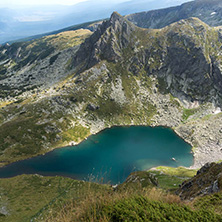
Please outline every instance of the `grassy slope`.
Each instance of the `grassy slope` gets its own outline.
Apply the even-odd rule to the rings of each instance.
[[[177,222],[192,221],[216,221],[221,221],[222,217],[210,211],[199,210],[197,211],[192,209],[185,205],[179,205],[175,203],[166,203],[160,200],[161,201],[150,200],[149,196],[148,196],[142,195],[134,195],[126,197],[116,201],[111,201],[107,203],[102,203],[101,206],[93,206],[97,209],[103,209],[97,211],[91,207],[93,209],[86,209],[90,211],[86,212],[79,221],[126,221],[137,221],[141,222],[146,221],[173,221]]]
[[[72,179],[60,177],[44,177],[36,175],[22,175],[13,178],[0,180],[0,192],[1,196],[0,207],[5,206],[9,214],[6,216],[0,216],[0,221],[5,222],[7,221],[14,222],[30,221],[31,218],[34,221],[67,221],[127,221],[165,221],[165,219],[172,221],[220,221],[221,217],[212,212],[212,208],[213,204],[209,205],[201,210],[201,203],[207,203],[206,197],[202,202],[199,200],[193,204],[193,209],[186,205],[175,195],[164,192],[163,190],[150,187],[136,187],[129,186],[119,190],[113,191],[110,186],[72,180]],[[222,214],[221,208],[217,207],[217,214]],[[212,200],[212,196],[208,199]]]
[[[62,177],[44,177],[36,175],[23,175],[12,178],[0,180],[0,193],[1,197],[0,202],[0,208],[5,206],[9,214],[8,216],[0,216],[0,221],[5,222],[13,222],[30,221],[31,218],[40,217],[41,213],[52,207],[55,209],[65,203],[71,199],[78,201],[86,196],[90,193],[95,192],[102,192],[110,190],[109,186],[104,185],[100,185],[84,182]]]
[[[58,124],[64,132],[64,137],[59,144],[62,145],[66,140],[73,141],[78,141],[83,139],[89,135],[89,130],[77,124],[71,131],[66,127],[70,122],[61,110],[55,111],[49,100],[51,98],[41,100],[36,103],[39,95],[34,94],[27,99],[22,98],[15,102],[10,101],[4,102],[0,102],[0,125],[1,123],[0,132],[0,158],[1,164],[30,157],[34,155],[44,153],[51,149],[42,147],[49,143],[50,148],[59,146],[56,139],[57,132],[52,132],[46,133],[45,127],[53,125],[58,119],[63,117],[65,119],[63,124]],[[33,52],[26,58],[16,64],[18,66],[31,60],[33,56],[37,57],[43,53],[42,50],[47,51],[53,49],[60,50],[81,44],[91,33],[89,30],[79,29],[81,30],[69,31],[45,37],[40,39],[22,43],[15,43],[22,46],[24,56],[30,50]],[[41,121],[48,115],[43,111],[53,113],[52,120],[44,124],[36,124]],[[8,119],[9,117],[11,121],[4,121]],[[43,134],[45,137],[45,141],[43,141]],[[39,94],[43,95],[44,91]],[[65,97],[66,101],[69,99]]]
[[[211,210],[217,213],[220,213],[221,215],[222,209],[222,192],[218,192],[220,193],[214,193],[216,194],[209,195],[195,199],[194,203],[193,204],[195,208],[200,209]]]
[[[159,167],[155,170],[153,169],[148,172],[136,172],[131,175],[137,175],[129,180],[127,185],[126,182],[117,189],[113,190],[109,185],[101,185],[93,183],[85,182],[62,177],[44,177],[37,175],[23,175],[8,179],[0,179],[0,209],[5,209],[8,213],[7,217],[0,214],[0,221],[5,222],[9,221],[11,222],[16,221],[23,222],[32,220],[35,221],[59,222],[64,221],[124,221],[222,221],[221,193],[210,195],[195,199],[191,202],[182,202],[179,197],[165,190],[171,189],[173,183],[177,181],[176,177],[183,178],[187,178],[193,176],[195,171],[182,168]],[[155,174],[159,184],[157,189],[152,183],[157,180],[153,178]],[[137,181],[133,182],[137,176]],[[158,172],[162,172],[161,176]]]
[[[100,20],[96,20],[98,21],[94,21],[80,24],[72,26],[62,29],[48,33],[41,34],[39,35],[31,36],[26,38],[20,39],[14,41],[10,41],[9,44],[11,44],[15,42],[24,42],[33,40],[41,38],[47,36],[55,35],[61,33],[69,31],[73,31],[81,29],[90,29],[93,25],[98,23],[102,23],[102,21]]]
[[[78,29],[80,30],[68,31],[44,37],[38,40],[34,40],[33,43],[28,46],[28,48],[32,48],[35,45],[40,43],[38,42],[45,42],[49,45],[51,45],[55,47],[56,49],[61,50],[75,46],[81,44],[85,39],[85,38],[89,37],[92,33],[90,30],[84,29]]]
[[[158,186],[163,189],[173,191],[177,189],[178,189],[178,187],[183,181],[191,178],[196,174],[197,170],[188,169],[183,167],[174,168],[170,167],[160,166],[161,167],[157,167],[150,170],[148,172],[152,173],[158,180]]]

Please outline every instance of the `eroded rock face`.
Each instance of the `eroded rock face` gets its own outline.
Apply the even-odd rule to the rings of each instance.
[[[127,47],[130,41],[132,32],[135,30],[135,26],[129,22],[116,12],[114,12],[111,16],[110,20],[104,22],[98,28],[93,35],[89,38],[81,45],[79,50],[76,55],[73,59],[73,63],[74,67],[75,67],[81,64],[81,69],[77,72],[80,72],[86,69],[90,68],[98,63],[102,60],[106,60],[110,62],[117,62],[123,59],[121,55],[121,50]]]
[[[18,42],[11,45],[7,44],[0,47],[0,98],[10,97],[12,98],[23,93],[29,94],[35,90],[36,93],[39,90],[44,90],[65,78],[72,72],[69,66],[69,61],[74,55],[78,49],[79,45],[74,40],[74,35],[79,36],[80,42],[92,33],[89,31],[78,30],[68,34],[59,34],[41,38],[36,40],[24,42]],[[63,41],[67,38],[67,42]]]
[[[196,176],[189,180],[182,183],[180,187],[176,192],[181,198],[182,199],[192,199],[198,196],[201,196],[221,191],[222,189],[222,164],[211,163],[207,163],[197,172]]]
[[[197,101],[202,103],[208,101],[213,102],[219,105],[221,103],[222,91],[222,80],[221,67],[222,59],[219,53],[222,44],[221,31],[210,27],[196,18],[192,18],[175,23],[161,30],[146,30],[138,28],[129,22],[117,13],[113,13],[109,21],[105,21],[92,36],[83,43],[75,56],[73,60],[73,66],[77,68],[79,74],[84,70],[90,68],[95,65],[104,60],[115,64],[119,64],[127,71],[131,72],[135,75],[139,75],[140,71],[145,71],[148,76],[155,75],[160,81],[158,88],[162,89],[163,93],[169,92],[176,97],[183,97],[190,102]]]

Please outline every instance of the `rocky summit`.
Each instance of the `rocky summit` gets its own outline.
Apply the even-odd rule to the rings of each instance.
[[[195,159],[194,167],[198,167],[210,161],[217,161],[222,159],[221,123],[222,67],[222,29],[218,27],[211,27],[197,18],[190,18],[182,20],[160,29],[147,29],[138,27],[116,12],[114,12],[109,20],[103,22],[94,33],[83,29],[45,37],[27,42],[15,43],[11,45],[5,45],[0,48],[0,67],[1,71],[0,90],[0,142],[1,146],[0,159],[2,165],[18,160],[45,153],[55,148],[78,143],[91,134],[99,132],[103,129],[117,125],[137,125],[164,126],[173,128],[177,134],[192,145]]]

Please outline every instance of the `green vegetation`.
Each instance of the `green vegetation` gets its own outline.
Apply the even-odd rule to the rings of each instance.
[[[80,24],[72,26],[62,29],[58,30],[48,33],[37,35],[21,39],[13,41],[9,41],[9,45],[10,44],[17,42],[25,42],[34,40],[39,39],[44,37],[58,34],[64,32],[71,31],[75,31],[81,29],[90,29],[90,31],[92,26],[93,28],[93,25],[98,23],[102,23],[102,21],[100,20],[95,20],[97,21],[93,21]]]
[[[148,172],[143,171],[137,172],[133,172],[124,183],[113,189],[111,186],[88,182],[74,180],[69,178],[61,177],[45,177],[37,175],[23,175],[8,179],[0,179],[0,197],[1,195],[0,207],[5,209],[0,216],[0,221],[5,222],[14,222],[20,221],[24,222],[32,220],[38,222],[59,222],[63,221],[70,222],[76,221],[80,222],[95,221],[105,221],[109,222],[116,221],[182,221],[197,221],[216,222],[222,221],[222,192],[197,198],[189,202],[184,202],[177,196],[165,190],[170,188],[173,183],[178,179],[184,179],[194,175],[196,171],[183,168],[159,167]],[[211,174],[217,172],[212,169]],[[211,165],[214,167],[220,165]]]
[[[0,180],[0,192],[1,198],[0,203],[0,207],[6,206],[7,215],[0,217],[0,222],[21,222],[30,221],[31,217],[35,222],[34,217],[41,217],[42,213],[50,209],[52,206],[55,210],[63,204],[64,204],[71,199],[79,201],[79,199],[87,197],[88,193],[96,192],[100,193],[107,192],[111,189],[109,186],[79,181],[63,177],[44,177],[37,175],[23,175],[12,178]]]
[[[199,211],[192,211],[189,207],[185,206],[181,206],[174,204],[170,204],[159,201],[151,201],[146,197],[138,195],[139,196],[134,196],[129,198],[125,198],[122,200],[106,205],[103,210],[94,215],[94,218],[98,217],[97,222],[104,218],[109,219],[106,221],[142,221],[140,222],[147,221],[173,221],[177,222],[182,221],[221,221],[222,217],[210,212],[201,210]],[[91,220],[89,216],[84,218],[85,221],[89,221]]]
[[[221,191],[222,185],[222,181],[221,168],[222,164],[211,163],[200,169],[199,173],[194,176],[194,177],[189,179],[185,181],[184,186],[183,186],[178,189],[178,193],[180,193],[181,198],[185,199],[189,199],[194,198],[198,196],[202,196],[205,194],[209,194],[213,191],[210,190],[216,190],[213,192],[217,192]],[[215,189],[214,186],[215,182],[217,184]],[[186,189],[186,186],[189,186],[189,189]]]
[[[195,109],[184,109],[183,112],[183,116],[182,117],[185,122],[189,117],[193,115],[197,112],[198,108],[193,108]]]
[[[47,42],[48,44],[52,45],[58,50],[62,50],[68,48],[73,47],[80,44],[88,37],[93,33],[87,29],[78,29],[80,30],[62,32],[58,34],[47,36],[42,38],[41,41]]]
[[[47,221],[51,222],[53,221],[58,222],[62,220],[69,222],[74,221],[99,221],[109,222],[116,221],[176,221],[174,222],[181,221],[181,222],[188,221],[221,221],[222,217],[219,215],[209,210],[197,209],[199,210],[192,209],[188,206],[182,203],[177,196],[168,194],[154,188],[152,189],[141,190],[132,192],[130,191],[98,194],[95,196],[90,195],[86,198],[78,205],[74,203],[66,205],[62,210],[57,212],[54,216],[48,217]]]
[[[167,89],[167,85],[166,81],[162,78],[158,78],[158,89],[161,94],[168,94],[169,93],[169,89]]]
[[[17,101],[12,100],[1,102],[0,107],[0,160],[2,165],[7,163],[45,153],[54,148],[68,144],[72,141],[79,142],[90,135],[90,128],[101,122],[102,127],[117,125],[152,125],[152,118],[158,113],[160,118],[165,114],[163,123],[169,125],[165,117],[183,111],[182,123],[172,121],[172,126],[183,126],[184,123],[191,124],[193,114],[199,120],[207,121],[214,118],[212,114],[205,115],[208,108],[183,109],[179,101],[170,94],[170,90],[175,91],[180,90],[181,82],[186,78],[191,78],[190,88],[181,93],[186,93],[196,100],[200,96],[211,90],[212,84],[208,70],[203,69],[202,76],[193,77],[186,74],[190,70],[182,71],[179,62],[175,70],[172,56],[181,55],[180,61],[188,59],[187,64],[212,64],[212,69],[218,68],[216,63],[221,64],[222,57],[218,52],[222,45],[219,38],[218,30],[209,27],[197,19],[190,19],[159,30],[146,30],[138,28],[129,36],[124,33],[110,33],[111,28],[107,30],[108,40],[106,41],[103,34],[101,43],[113,48],[121,58],[117,61],[113,62],[102,61],[79,75],[75,75],[80,68],[85,66],[83,57],[83,63],[76,67],[76,72],[52,87],[49,91],[39,92],[32,86],[21,86],[18,94],[29,90],[36,93],[27,99],[18,96],[12,86],[1,85],[0,96],[5,98],[9,95],[13,96]],[[6,212],[0,212],[0,221],[45,221],[49,222],[72,221],[222,221],[222,193],[200,197],[187,205],[176,196],[172,194],[184,180],[188,180],[196,174],[196,170],[182,168],[158,167],[147,172],[135,172],[130,175],[125,182],[114,189],[110,186],[80,181],[59,177],[42,177],[37,175],[23,176],[0,180],[0,210],[5,208]],[[15,72],[26,66],[33,68],[42,60],[50,56],[49,64],[53,65],[61,55],[61,51],[80,44],[92,33],[88,30],[69,31],[26,42],[13,43],[9,50],[0,55],[0,61],[12,58],[0,66],[0,79],[6,78],[5,73],[9,70]],[[204,172],[204,177],[198,174],[192,181],[192,189],[186,191],[186,199],[195,198],[200,192],[200,187],[204,189],[212,185],[212,181],[217,181],[220,190],[222,186],[221,168],[216,166],[208,172]],[[165,76],[168,71],[174,78],[172,82],[174,88],[169,88]],[[67,70],[72,70],[72,58],[65,62]],[[92,64],[97,56],[102,60],[104,55],[92,54]],[[200,89],[198,85],[203,82],[210,84],[206,88]],[[171,113],[167,113],[169,106],[175,108]],[[98,50],[93,46],[98,44],[89,47],[92,52]],[[112,34],[115,38],[116,42],[112,42]],[[191,127],[190,136],[195,131]],[[34,78],[27,75],[27,80]]]
[[[180,103],[177,98],[172,96],[172,94],[170,94],[170,98],[171,104],[175,105],[174,106],[179,108],[180,107],[181,107]]]
[[[79,142],[86,138],[86,137],[90,135],[90,130],[87,128],[80,125],[76,125],[75,127],[71,128],[66,131],[65,130],[62,134],[63,141],[68,141],[66,142],[72,141]]]
[[[59,110],[55,111],[53,106],[51,105],[52,101],[49,99],[44,99],[35,103],[35,98],[21,101],[18,109],[17,103],[10,103],[12,104],[3,103],[2,106],[6,106],[5,109],[0,111],[0,121],[4,121],[5,117],[7,119],[9,114],[13,116],[10,121],[3,123],[0,128],[0,143],[2,144],[0,148],[0,156],[1,166],[11,162],[27,158],[50,151],[53,148],[55,148],[68,145],[71,141],[79,142],[86,138],[90,134],[90,130],[82,126],[75,121],[76,125],[72,127],[71,123],[73,120],[72,116],[62,112]],[[60,99],[65,103],[70,102],[69,97],[64,96]],[[48,120],[48,115],[49,113],[52,119]]]
[[[42,152],[41,149],[43,144],[42,135],[45,135],[45,137],[48,141],[52,141],[55,137],[56,133],[46,133],[45,128],[48,124],[37,125],[34,118],[25,118],[21,116],[13,120],[2,125],[0,129],[0,143],[2,144],[0,150],[1,151],[0,156],[1,161],[15,161],[21,158],[27,158]]]
[[[188,179],[192,177],[196,174],[197,170],[193,170],[181,167],[176,168],[161,166],[147,171],[151,173],[157,178],[158,182],[158,187],[159,187],[166,190],[174,191],[179,188],[178,187],[183,181]]]
[[[184,177],[192,177],[196,174],[197,170],[193,169],[183,168],[185,167],[180,167],[176,168],[163,166],[158,166],[160,167],[156,167],[155,170],[160,171],[167,175],[173,176]]]
[[[157,186],[158,185],[158,181],[156,177],[152,173],[144,171],[138,171],[131,173],[126,180],[122,184],[118,185],[118,190],[132,190],[136,191],[137,190],[141,190],[142,188],[153,187]]]
[[[195,207],[199,209],[210,210],[221,214],[222,210],[222,192],[218,192],[220,193],[217,193],[198,198],[195,200],[193,204],[194,206]]]

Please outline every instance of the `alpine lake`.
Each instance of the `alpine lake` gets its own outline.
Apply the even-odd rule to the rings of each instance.
[[[191,150],[191,146],[178,136],[170,128],[158,127],[132,126],[130,127],[115,127],[104,130],[97,134],[89,137],[78,145],[57,149],[46,154],[29,159],[16,162],[1,168],[0,169],[0,178],[4,178],[11,177],[22,174],[38,174],[48,176],[56,175],[69,177],[80,180],[94,181],[102,183],[108,183],[115,184],[123,182],[131,172],[141,170],[146,170],[156,166],[169,166],[174,167],[183,166],[188,167],[193,164],[193,156]]]

